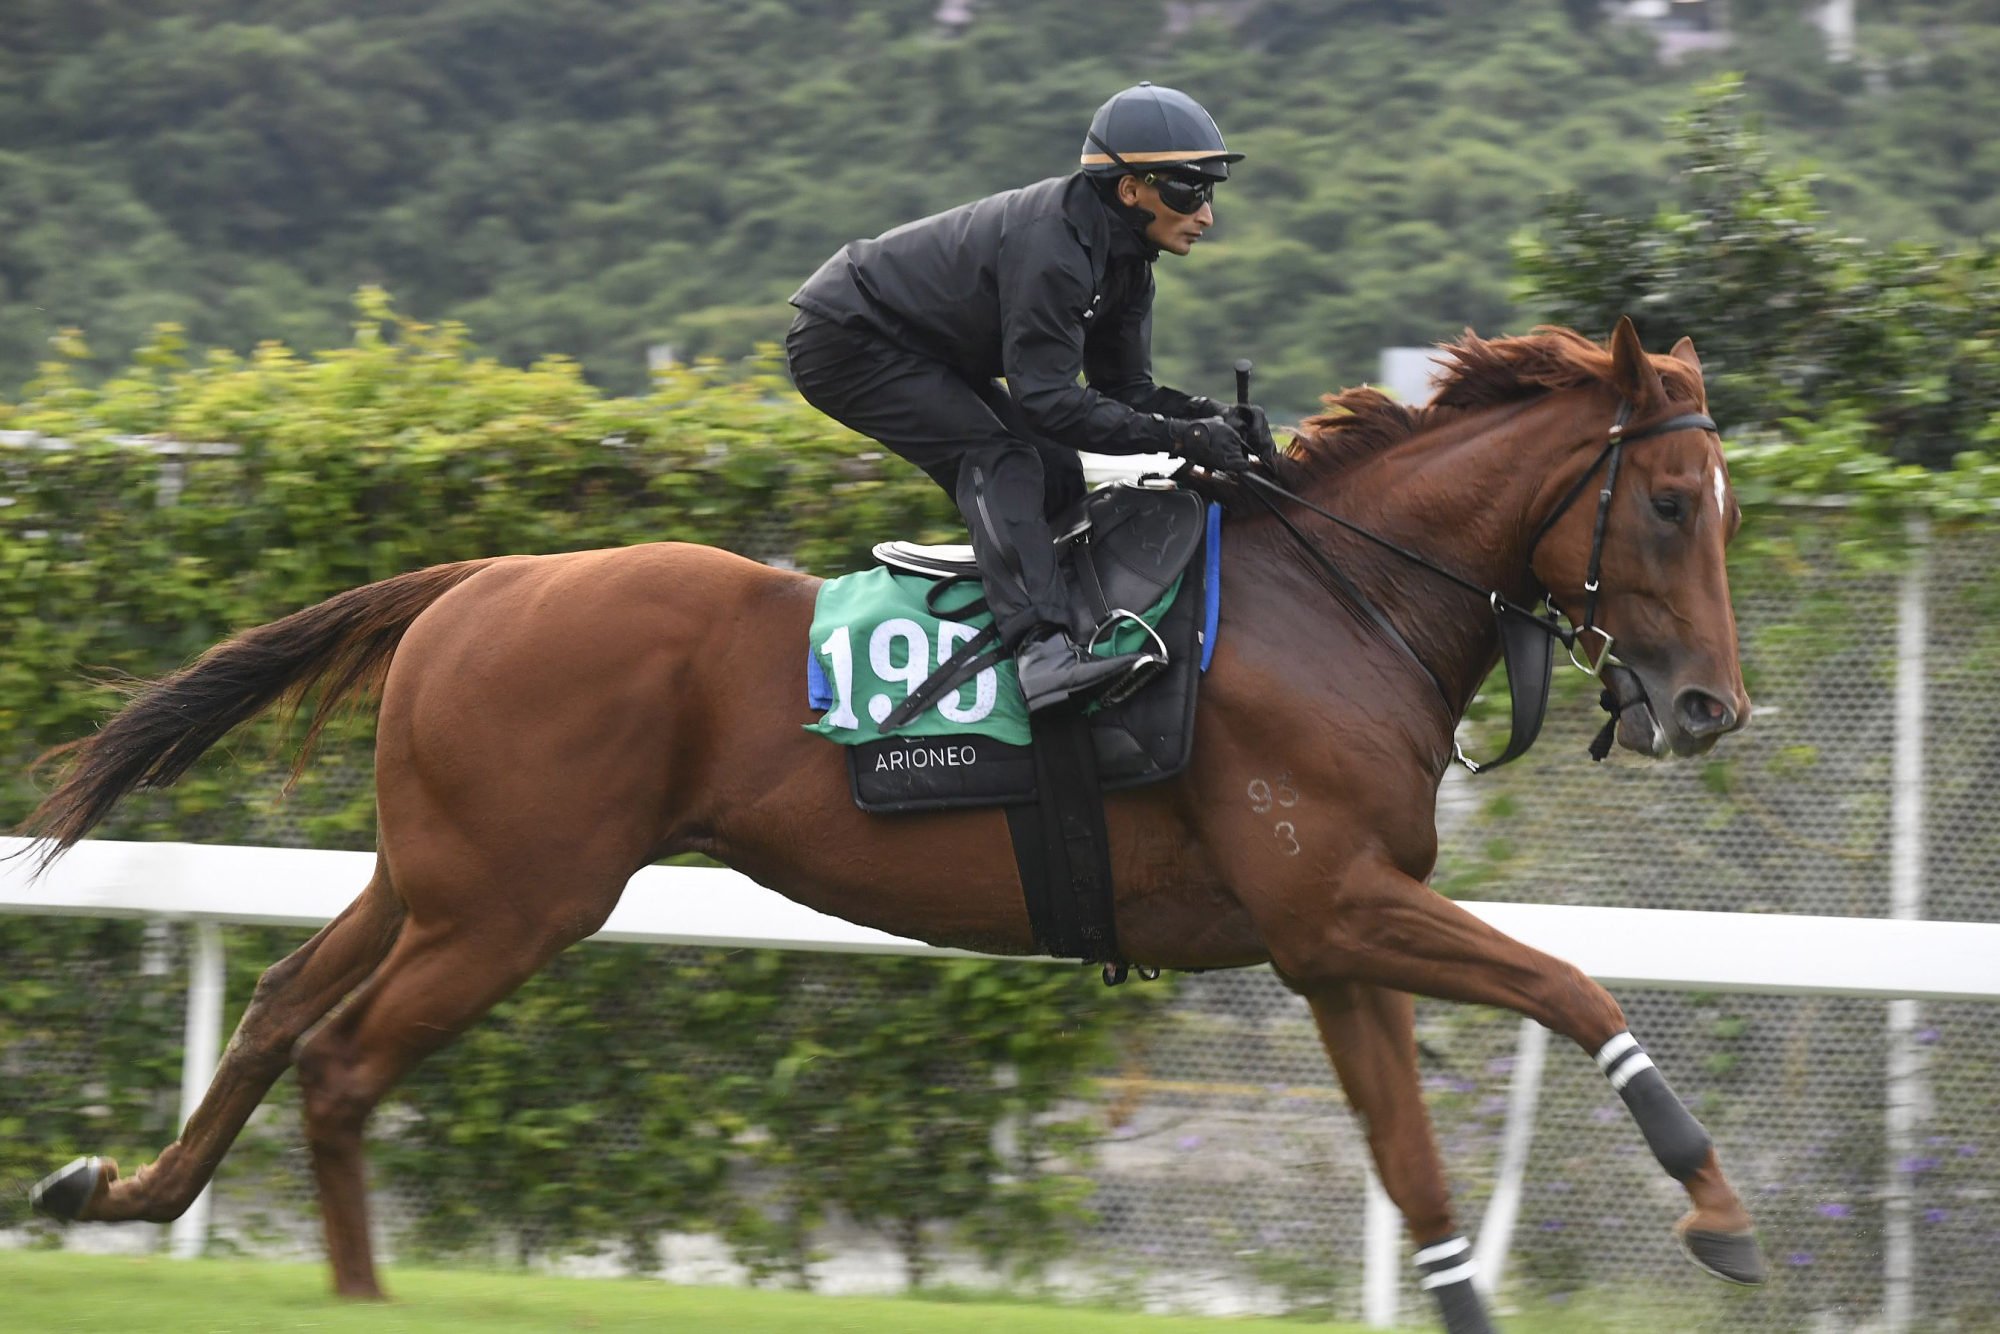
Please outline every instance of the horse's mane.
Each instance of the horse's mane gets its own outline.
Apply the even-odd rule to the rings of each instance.
[[[1329,474],[1464,413],[1553,391],[1611,382],[1611,351],[1569,328],[1540,325],[1525,336],[1482,339],[1469,329],[1455,342],[1437,344],[1448,360],[1439,374],[1436,394],[1429,405],[1415,409],[1372,387],[1364,386],[1323,397],[1328,411],[1305,420],[1284,454],[1312,476]],[[1673,357],[1651,356],[1673,399],[1700,397],[1700,372]]]

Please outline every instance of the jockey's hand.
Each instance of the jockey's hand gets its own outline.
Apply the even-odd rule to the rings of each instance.
[[[1243,441],[1247,452],[1261,459],[1271,459],[1277,451],[1265,410],[1260,406],[1252,404],[1234,404],[1225,409],[1223,415],[1235,429]]]
[[[1219,415],[1200,419],[1172,421],[1173,453],[1213,472],[1240,472],[1250,468],[1242,437],[1226,416]]]

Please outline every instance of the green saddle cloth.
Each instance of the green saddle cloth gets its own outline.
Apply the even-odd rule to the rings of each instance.
[[[810,632],[809,707],[824,710],[821,720],[805,727],[841,745],[855,746],[884,740],[878,724],[960,646],[993,622],[985,610],[959,620],[950,613],[983,600],[978,584],[969,580],[940,597],[945,619],[930,611],[925,597],[938,581],[879,567],[825,581],[820,588]],[[1030,740],[1028,716],[1011,657],[1005,657],[946,695],[893,735],[901,737],[985,736],[1003,744],[1026,746]],[[1136,651],[1152,642],[1144,630],[1125,623],[1100,640],[1095,651],[1106,656]],[[1176,580],[1141,619],[1155,626],[1174,604],[1185,577]]]

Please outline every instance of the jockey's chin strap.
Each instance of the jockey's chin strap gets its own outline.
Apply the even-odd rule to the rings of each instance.
[[[1541,599],[1552,613],[1544,615],[1316,505],[1255,470],[1236,474],[1347,599],[1430,678],[1451,715],[1458,711],[1439,676],[1423,661],[1382,610],[1281,510],[1273,496],[1292,502],[1483,598],[1495,615],[1510,686],[1511,726],[1509,741],[1499,757],[1481,763],[1469,759],[1454,739],[1452,758],[1476,774],[1516,760],[1534,743],[1544,721],[1552,676],[1554,643],[1561,641],[1576,667],[1602,682],[1605,667],[1620,664],[1612,651],[1613,637],[1595,624],[1608,517],[1626,444],[1687,429],[1717,430],[1715,422],[1704,413],[1681,413],[1628,434],[1631,403],[1623,399],[1602,450],[1537,529],[1527,551],[1530,570],[1538,544],[1569,509],[1601,466],[1609,465],[1600,491],[1586,573],[1584,617],[1571,628],[1562,625],[1562,610],[1545,591]],[[1623,705],[1608,684],[1600,700],[1613,717],[1591,747],[1594,758],[1603,758]],[[1584,636],[1595,633],[1604,647],[1594,660],[1577,646]]]

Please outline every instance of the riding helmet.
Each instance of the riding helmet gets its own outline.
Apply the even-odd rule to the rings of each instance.
[[[1169,167],[1187,168],[1218,180],[1228,177],[1228,164],[1241,160],[1245,154],[1228,151],[1214,120],[1202,106],[1178,90],[1144,82],[1115,94],[1095,112],[1081,152],[1082,169],[1092,176],[1119,177],[1133,167],[1142,170]]]

